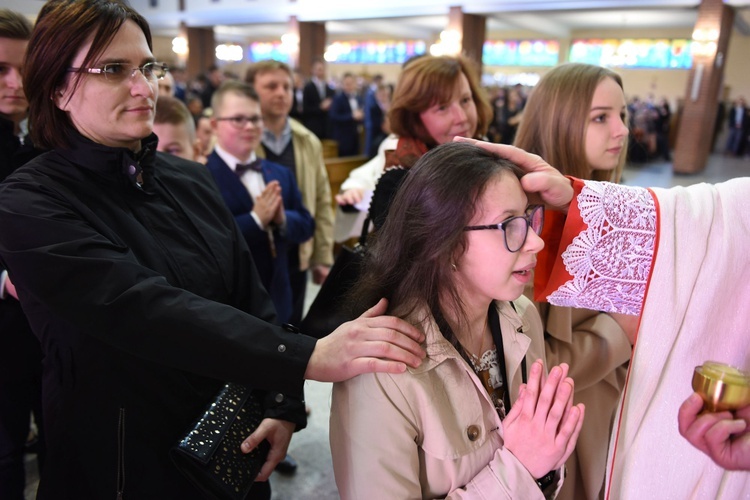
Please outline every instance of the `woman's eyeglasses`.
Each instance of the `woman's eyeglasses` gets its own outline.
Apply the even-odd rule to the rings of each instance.
[[[509,252],[517,252],[523,247],[526,241],[529,227],[538,235],[540,235],[543,227],[544,217],[544,208],[541,204],[528,207],[526,215],[521,216],[517,216],[509,218],[497,224],[472,226],[468,226],[464,228],[465,231],[482,230],[502,230],[504,233],[504,241],[506,248]]]
[[[131,65],[123,63],[108,63],[99,67],[91,68],[68,68],[67,72],[81,72],[103,76],[106,81],[114,83],[121,83],[130,78],[134,77],[137,71],[140,71],[147,80],[155,81],[164,77],[168,70],[167,65],[156,62],[150,62],[138,67],[134,67]]]

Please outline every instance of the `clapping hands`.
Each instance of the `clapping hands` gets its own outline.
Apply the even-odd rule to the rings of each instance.
[[[528,382],[521,387],[519,397],[503,422],[505,445],[527,469],[534,478],[541,478],[550,471],[560,468],[573,451],[583,423],[585,408],[583,404],[573,406],[572,399],[574,388],[574,381],[567,376],[569,366],[564,363],[551,369],[549,375],[545,376],[542,361],[537,359],[531,366]]]

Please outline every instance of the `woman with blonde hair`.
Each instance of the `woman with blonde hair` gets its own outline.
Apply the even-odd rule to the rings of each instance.
[[[546,73],[533,90],[524,109],[524,116],[517,133],[514,145],[544,158],[546,162],[557,166],[564,174],[584,179],[612,181],[619,181],[626,159],[628,131],[625,119],[627,110],[624,100],[622,79],[618,74],[606,68],[587,64],[569,63],[558,66]],[[596,150],[595,135],[600,126],[611,126],[610,141],[604,151],[609,151],[605,162],[600,148]],[[597,93],[608,102],[593,101]]]
[[[555,67],[541,79],[529,97],[514,145],[539,156],[565,174],[583,179],[618,181],[624,165],[627,149],[626,105],[620,76],[606,68],[585,64],[570,63]],[[546,355],[551,364],[568,363],[571,376],[576,382],[575,403],[585,402],[589,414],[580,436],[576,449],[566,463],[568,474],[559,498],[566,499],[598,499],[603,491],[608,445],[612,422],[618,399],[624,386],[637,317],[602,313],[592,310],[553,306],[546,303],[537,303],[545,329]],[[548,218],[559,217],[559,213],[548,211]],[[540,270],[544,263],[540,260]]]

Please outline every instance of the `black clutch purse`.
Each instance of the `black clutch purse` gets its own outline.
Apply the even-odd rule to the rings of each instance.
[[[180,471],[206,498],[215,499],[240,500],[246,497],[266,459],[270,446],[265,440],[250,453],[244,454],[240,448],[241,443],[258,427],[263,418],[264,412],[262,401],[255,392],[239,384],[228,383],[220,391],[215,399],[191,428],[183,439],[170,451],[171,458]]]
[[[364,222],[359,244],[352,248],[345,245],[341,248],[327,277],[310,306],[307,313],[301,323],[299,329],[304,334],[320,339],[326,336],[343,323],[354,319],[360,315],[344,306],[346,295],[359,278],[365,253],[365,243],[369,227],[369,216]]]

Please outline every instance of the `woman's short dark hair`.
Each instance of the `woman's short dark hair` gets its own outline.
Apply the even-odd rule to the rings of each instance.
[[[444,104],[450,101],[461,73],[467,78],[477,112],[477,126],[474,138],[482,138],[486,133],[492,118],[492,109],[485,91],[480,85],[478,76],[480,72],[472,61],[462,56],[436,56],[426,55],[413,60],[404,66],[393,94],[389,116],[392,131],[402,137],[416,138],[429,146],[435,146],[435,141],[429,133],[421,120],[420,114],[437,103]]]
[[[519,167],[476,146],[464,143],[447,143],[436,147],[421,157],[411,169],[395,196],[384,225],[368,239],[368,250],[363,269],[363,273],[352,294],[353,306],[359,310],[373,305],[382,297],[389,299],[391,313],[403,318],[422,308],[434,310],[442,305],[459,314],[459,320],[463,318],[463,304],[456,287],[455,278],[451,265],[468,249],[465,228],[475,214],[477,204],[491,180],[503,174],[519,177],[522,173]]]
[[[130,20],[140,27],[145,36],[149,49],[152,50],[152,37],[147,21],[123,1],[117,0],[50,0],[42,7],[28,46],[24,67],[24,88],[29,104],[29,118],[32,138],[36,146],[43,148],[68,147],[74,127],[67,114],[56,106],[55,94],[64,87],[69,74],[68,69],[80,48],[91,38],[93,44],[80,67],[90,67],[107,48],[125,21]],[[80,73],[72,88],[74,93],[80,80]]]

